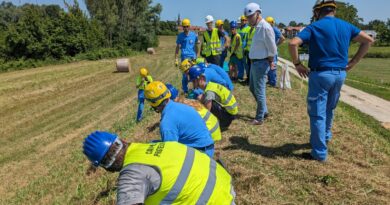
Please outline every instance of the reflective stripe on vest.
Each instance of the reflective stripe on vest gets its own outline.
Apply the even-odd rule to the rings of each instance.
[[[247,41],[245,49],[245,51],[250,51],[251,43],[252,45],[252,40],[254,36],[255,32],[256,29],[251,27],[250,31],[248,33],[246,41],[247,39]]]
[[[210,36],[208,32],[209,31],[205,31],[203,35],[204,39],[203,38],[203,43],[202,54],[208,57],[211,55],[220,55],[221,53],[221,45],[218,33],[218,29],[214,28],[213,27],[211,38]]]
[[[238,112],[238,108],[235,97],[233,95],[231,91],[230,91],[225,87],[221,85],[210,81],[211,82],[208,82],[206,87],[205,92],[210,91],[214,92],[217,96],[218,95],[221,101],[222,102],[218,102],[221,106],[225,108],[229,114],[234,115],[236,115]]]
[[[241,37],[239,34],[236,34],[232,40],[231,49],[233,51],[235,49],[237,42],[236,38],[238,37],[239,38],[239,42],[238,42],[240,45],[236,51],[234,53],[234,55],[235,53],[238,59],[242,59],[243,57],[243,50],[241,44],[242,46],[242,42]]]
[[[204,120],[209,131],[211,135],[214,142],[221,140],[222,137],[218,120],[212,113],[205,108],[204,108],[199,111],[197,111],[203,119]]]
[[[233,196],[231,193],[231,177],[224,168],[204,154],[199,151],[176,142],[162,142],[160,143],[141,144],[139,143],[131,143],[127,150],[124,161],[124,167],[130,164],[141,164],[153,167],[157,169],[161,177],[161,183],[159,189],[154,193],[148,196],[145,201],[145,205],[154,204],[193,204],[197,202],[196,204],[231,204],[233,201]]]

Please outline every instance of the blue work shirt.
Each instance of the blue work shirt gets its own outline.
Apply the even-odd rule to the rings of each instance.
[[[219,66],[214,64],[208,64],[206,67],[204,63],[202,66],[204,66],[206,70],[209,69],[213,69],[221,78],[225,80],[226,84],[226,86],[225,87],[229,89],[231,92],[234,88],[234,86],[229,76],[225,70]]]
[[[351,40],[357,36],[360,32],[360,29],[349,23],[335,17],[328,16],[319,20],[308,26],[302,31],[297,35],[304,43],[309,45],[309,68],[314,68],[318,69],[325,68],[346,68],[348,61],[348,51],[350,44]]]
[[[215,69],[208,69],[206,68],[204,73],[205,79],[206,77],[206,82],[213,82],[222,85],[230,90],[231,89],[233,89],[233,85],[229,77],[228,81],[225,80],[226,76],[224,77],[219,74]],[[187,77],[182,79],[183,90],[185,86],[183,85],[187,85],[189,82],[189,80],[188,75]],[[226,73],[225,71],[222,72]]]
[[[183,32],[178,35],[177,37],[176,44],[178,44],[182,47],[180,47],[181,53],[181,60],[188,59],[186,58],[192,59],[196,59],[196,57],[195,46],[196,46],[198,42],[198,38],[196,34],[194,32],[190,31],[189,32],[187,36],[184,32]]]
[[[208,146],[214,143],[210,133],[204,121],[194,108],[187,105],[181,103],[177,103],[173,101],[169,101],[165,107],[162,112],[160,126],[160,132],[162,141],[177,141],[190,147],[199,148]]]
[[[282,35],[281,31],[277,28],[279,27],[273,26],[273,28],[275,35],[275,42],[277,45]]]

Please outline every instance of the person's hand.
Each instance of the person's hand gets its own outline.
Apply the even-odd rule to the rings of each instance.
[[[175,63],[176,68],[179,64],[179,61],[176,57],[175,62]]]
[[[349,71],[358,63],[352,60],[348,62],[346,69],[346,71]]]
[[[275,70],[276,69],[276,65],[274,61],[270,62],[269,61],[270,69],[271,70]]]
[[[295,68],[300,76],[303,78],[307,78],[308,77],[308,73],[309,73],[307,68],[302,64],[298,64],[300,65],[295,66]]]

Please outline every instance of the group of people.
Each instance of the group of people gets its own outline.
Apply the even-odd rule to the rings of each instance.
[[[230,22],[231,32],[230,38],[223,28],[223,21],[216,21],[217,28],[213,28],[213,16],[206,16],[207,29],[204,33],[201,48],[196,45],[200,43],[196,34],[190,31],[190,20],[184,19],[182,23],[184,31],[178,35],[175,56],[175,64],[179,67],[182,74],[182,91],[185,97],[173,85],[159,81],[153,81],[146,68],[141,68],[136,81],[138,91],[139,103],[137,121],[141,121],[144,99],[146,99],[155,111],[161,114],[160,127],[161,139],[148,143],[128,143],[111,133],[96,131],[90,134],[84,141],[83,151],[94,166],[101,166],[112,172],[119,171],[117,204],[234,204],[235,193],[231,176],[220,159],[214,156],[214,146],[222,137],[222,131],[227,130],[238,113],[238,105],[234,95],[234,80],[244,81],[244,71],[246,71],[250,90],[257,104],[256,114],[251,124],[260,126],[269,114],[266,103],[266,79],[272,87],[276,82],[277,45],[285,40],[273,27],[274,22],[273,18],[263,19],[261,7],[255,3],[249,3],[244,10],[244,16],[240,17],[240,25],[235,21]],[[323,162],[327,160],[327,145],[332,136],[331,129],[334,112],[347,71],[353,68],[365,54],[373,41],[369,36],[354,26],[335,17],[337,2],[330,0],[317,0],[313,9],[315,21],[289,42],[289,49],[296,69],[302,77],[309,77],[309,91],[307,100],[310,122],[312,151],[302,157]],[[298,46],[303,44],[308,44],[310,58],[308,70],[298,59]],[[360,43],[360,47],[353,59],[348,60],[348,49],[351,39]],[[223,68],[224,59],[229,59],[231,68],[228,75]],[[181,62],[177,59],[180,50]],[[193,86],[187,86],[191,81]]]

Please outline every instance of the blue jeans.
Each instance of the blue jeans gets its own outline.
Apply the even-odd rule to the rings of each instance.
[[[346,77],[346,72],[338,70],[330,70],[332,71],[310,72],[309,77],[309,89],[307,99],[307,107],[310,120],[310,128],[311,132],[310,137],[310,141],[312,148],[312,156],[316,159],[322,161],[326,160],[327,156],[327,143],[332,137],[331,129],[334,113],[334,109],[336,108],[340,95],[340,91]]]
[[[270,69],[268,73],[268,81],[267,83],[272,86],[275,87],[277,83],[277,68],[273,69],[275,70]],[[276,67],[277,65],[278,60],[278,55],[275,55],[274,59],[274,63]]]
[[[141,121],[142,117],[142,115],[144,108],[144,101],[145,99],[144,94],[144,90],[140,89],[138,91],[138,105],[137,118],[137,122]]]
[[[244,58],[242,59],[238,59],[237,63],[238,73],[238,79],[243,80],[244,78],[245,67],[244,66]]]
[[[257,107],[255,119],[259,121],[263,120],[264,118],[264,114],[269,112],[268,111],[266,103],[266,80],[267,74],[270,68],[270,66],[267,59],[263,59],[265,60],[256,61],[252,61],[250,73],[250,79],[249,84],[250,90],[254,97],[257,103]]]
[[[244,50],[244,55],[243,62],[247,78],[249,79],[250,77],[250,72],[251,62],[249,58],[249,52],[245,51]]]

